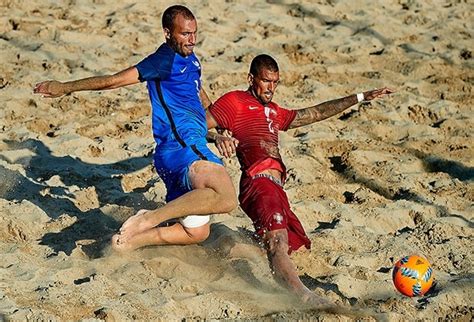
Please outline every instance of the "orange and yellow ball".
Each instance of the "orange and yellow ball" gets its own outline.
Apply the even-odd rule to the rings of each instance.
[[[394,266],[392,276],[393,282],[397,290],[403,294],[410,297],[424,295],[431,287],[433,283],[433,271],[427,259],[417,255],[412,255],[401,258]]]

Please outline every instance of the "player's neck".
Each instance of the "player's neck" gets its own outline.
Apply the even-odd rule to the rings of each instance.
[[[264,106],[268,106],[268,104],[261,101],[255,93],[252,87],[250,86],[247,91],[248,92],[261,104]]]

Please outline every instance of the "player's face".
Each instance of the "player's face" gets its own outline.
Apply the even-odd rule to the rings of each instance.
[[[263,68],[255,75],[249,74],[248,78],[252,93],[262,104],[266,104],[270,103],[272,99],[279,82],[279,71],[271,71],[267,69]]]
[[[179,14],[174,18],[173,25],[173,30],[171,31],[165,28],[165,35],[167,42],[175,52],[185,57],[191,55],[193,52],[197,37],[197,23],[195,19],[186,19],[183,15]]]

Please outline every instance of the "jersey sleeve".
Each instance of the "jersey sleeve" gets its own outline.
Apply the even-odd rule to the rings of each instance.
[[[290,110],[285,108],[279,107],[278,112],[279,121],[280,127],[280,131],[286,131],[290,128],[289,127],[295,118],[298,111],[294,110]]]
[[[228,130],[233,131],[233,128],[237,114],[238,105],[236,103],[235,96],[232,92],[226,94],[222,96],[210,107],[209,111],[213,117],[220,127]]]
[[[138,70],[139,75],[139,79],[141,82],[151,80],[155,80],[157,79],[162,80],[166,79],[170,76],[173,62],[174,58],[174,52],[168,46],[162,45],[157,51],[145,58],[141,61],[135,66]]]

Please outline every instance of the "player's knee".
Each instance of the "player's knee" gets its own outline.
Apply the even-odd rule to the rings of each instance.
[[[288,245],[280,240],[276,238],[272,239],[274,240],[269,241],[268,245],[269,251],[273,254],[284,254],[288,252]]]
[[[275,231],[271,231],[266,233],[266,239],[268,250],[271,254],[283,253],[287,253],[289,248],[288,244],[288,240],[287,233],[285,230],[277,230]]]
[[[231,195],[233,196],[228,196],[224,197],[221,203],[222,210],[220,211],[223,213],[227,213],[233,211],[238,205],[237,199],[236,196]]]
[[[204,241],[209,237],[210,233],[210,225],[207,224],[202,226],[193,228],[185,228],[186,231],[190,239],[191,243],[199,243]]]

